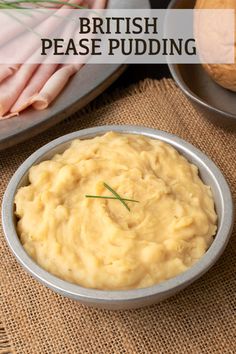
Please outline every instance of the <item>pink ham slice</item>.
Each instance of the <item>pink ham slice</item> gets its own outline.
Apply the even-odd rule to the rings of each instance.
[[[42,63],[34,74],[27,86],[21,94],[13,106],[10,111],[11,115],[13,114],[17,114],[26,108],[31,105],[32,97],[38,94],[46,83],[55,72],[58,68],[58,64],[49,64],[45,63]],[[77,28],[77,24],[75,21],[71,21],[66,27],[63,32],[63,37],[68,38],[72,37],[74,33]],[[80,4],[83,2],[80,0],[73,0],[73,3]]]
[[[0,86],[0,118],[9,118],[12,116],[17,115],[22,110],[31,105],[37,110],[41,110],[46,109],[55,98],[60,94],[72,75],[79,71],[82,66],[81,64],[74,65],[65,64],[61,66],[59,70],[57,70],[57,64],[23,64],[17,72],[12,77],[8,77]],[[107,0],[97,0],[93,1],[89,0],[82,4],[92,5],[90,6],[95,9],[100,9],[106,7]],[[69,3],[77,3],[81,4],[82,0],[70,0]],[[4,115],[10,111],[8,116]]]
[[[32,97],[33,96],[41,90],[44,85],[54,73],[56,70],[58,66],[58,64],[41,64],[37,70],[32,77],[28,84],[20,95],[16,102],[15,103],[10,110],[11,114],[17,114],[31,105],[31,101]]]
[[[16,74],[10,77],[3,82],[0,87],[0,118],[4,118],[2,117],[8,112],[19,96],[26,86],[28,82],[37,68],[39,64],[23,64],[20,68],[16,73]]]
[[[51,16],[52,12],[42,11],[33,7],[33,4],[31,4],[31,8],[33,8],[29,16],[23,12],[8,12],[12,16],[7,16],[7,12],[0,12],[1,33],[0,42],[0,46],[2,46],[21,35],[29,29],[26,28],[31,28],[35,27],[44,21],[50,16]],[[54,12],[55,13],[56,9]]]
[[[72,75],[73,75],[80,69],[82,65],[63,65],[60,69],[56,71],[46,83],[38,95],[37,93],[33,98],[32,96],[31,102],[32,106],[37,110],[42,110],[46,109],[49,105],[59,94],[63,89]]]
[[[30,33],[27,31],[20,36],[14,39],[9,43],[2,47],[0,53],[0,61],[3,62],[2,60],[7,58],[11,58],[15,57],[17,62],[22,63],[26,63],[29,57],[33,56],[33,54],[38,48],[38,37],[34,33]],[[42,38],[47,37],[50,33],[52,34],[60,27],[63,22],[63,16],[68,16],[71,11],[73,11],[72,6],[68,5],[63,5],[61,8],[55,11],[52,11],[52,15],[47,18],[35,27],[34,30],[36,33],[40,34]],[[69,4],[81,3],[81,0],[70,0],[66,2]],[[22,45],[26,40],[29,45],[22,49]],[[36,57],[36,63],[39,58]]]
[[[19,64],[15,64],[14,66],[14,64],[10,65],[4,64],[0,64],[0,83],[10,76],[12,75],[17,71],[20,66]]]

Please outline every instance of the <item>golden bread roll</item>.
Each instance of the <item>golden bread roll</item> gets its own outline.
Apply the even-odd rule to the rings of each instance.
[[[195,20],[195,35],[199,48],[200,55],[210,51],[219,51],[219,45],[222,45],[221,50],[223,50],[223,53],[228,50],[229,52],[229,46],[225,45],[225,38],[222,38],[222,23],[214,23],[214,31],[213,29],[211,21],[207,21],[206,18],[201,15],[196,15]],[[230,90],[236,91],[236,59],[234,64],[203,64],[203,66],[206,71],[214,81],[223,87]],[[197,0],[196,2],[195,9],[234,9],[236,15],[236,0]],[[236,56],[236,43],[234,43],[235,51],[235,58]],[[236,26],[235,28],[235,39],[236,37]],[[221,19],[217,15],[218,19],[217,22]]]

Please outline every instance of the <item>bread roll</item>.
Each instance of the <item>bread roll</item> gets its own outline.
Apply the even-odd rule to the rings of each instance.
[[[211,23],[203,19],[195,19],[195,35],[197,42],[200,37],[200,53],[201,55],[201,50],[206,51],[214,51],[219,50],[218,43],[222,44],[221,50],[222,49],[226,51],[230,49],[225,44],[225,39],[219,37],[222,37],[222,24],[215,24],[213,32]],[[220,85],[225,88],[236,92],[236,43],[234,43],[235,51],[235,64],[203,64],[203,66],[206,71],[214,81]],[[197,0],[196,2],[195,9],[234,9],[236,15],[236,0]],[[235,28],[235,39],[236,37],[236,26]]]

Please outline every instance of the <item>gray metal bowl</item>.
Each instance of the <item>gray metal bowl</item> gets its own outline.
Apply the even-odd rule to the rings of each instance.
[[[8,186],[4,196],[2,208],[2,223],[6,239],[11,250],[23,267],[34,277],[39,281],[56,292],[60,294],[79,301],[82,303],[96,307],[111,309],[125,309],[136,308],[156,303],[175,294],[204,274],[217,260],[224,250],[227,244],[232,230],[233,222],[233,204],[230,190],[224,177],[214,163],[210,160],[201,152],[190,144],[175,136],[165,132],[136,126],[103,126],[75,132],[61,137],[42,147],[29,157],[19,168],[13,176]],[[28,172],[30,167],[46,159],[51,158],[54,154],[63,152],[69,145],[72,140],[77,138],[84,139],[92,138],[101,135],[109,131],[114,131],[122,133],[137,134],[143,135],[155,139],[159,139],[171,145],[199,168],[201,178],[207,184],[211,186],[213,192],[218,220],[218,231],[213,243],[206,253],[192,268],[178,276],[162,283],[148,288],[124,291],[103,291],[85,288],[62,280],[49,273],[40,267],[28,256],[20,242],[16,230],[16,219],[14,215],[14,198],[18,189],[28,183]]]
[[[196,109],[212,122],[227,128],[236,129],[236,93],[228,90],[220,86],[213,81],[200,64],[169,64],[169,68],[172,75],[177,84],[180,88],[191,100]],[[193,9],[195,5],[196,0],[172,0],[169,6],[169,9]],[[167,26],[172,25],[167,23]]]

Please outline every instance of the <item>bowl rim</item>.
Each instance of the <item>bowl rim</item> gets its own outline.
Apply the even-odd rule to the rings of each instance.
[[[235,115],[229,112],[227,112],[211,105],[199,96],[197,95],[193,92],[182,78],[182,76],[178,75],[176,68],[177,67],[181,65],[193,65],[191,64],[172,64],[168,63],[168,66],[172,76],[175,81],[181,90],[190,98],[195,102],[203,106],[211,111],[211,112],[220,114],[228,118],[230,117],[236,121],[236,113]],[[193,64],[196,65],[202,65],[200,64]]]
[[[40,282],[62,295],[87,303],[96,301],[97,304],[108,303],[131,302],[137,300],[149,299],[158,295],[163,297],[167,294],[176,290],[180,290],[194,281],[210,269],[222,254],[229,240],[232,231],[234,218],[234,212],[232,196],[228,185],[223,175],[216,165],[202,152],[189,143],[174,135],[163,131],[140,126],[126,125],[108,125],[80,130],[60,137],[41,147],[26,159],[15,172],[10,181],[4,194],[2,206],[2,223],[6,241],[12,252],[18,261],[26,270],[29,273]],[[109,131],[113,131],[123,134],[133,134],[146,136],[153,139],[159,139],[169,144],[178,150],[182,149],[187,156],[192,156],[204,165],[217,183],[217,186],[221,194],[223,209],[222,221],[215,237],[214,241],[204,256],[198,262],[185,272],[175,277],[156,285],[146,288],[114,291],[108,290],[100,290],[87,288],[68,282],[57,277],[48,272],[36,264],[26,252],[21,244],[15,229],[13,214],[14,212],[14,196],[23,177],[27,174],[30,167],[40,161],[45,154],[49,153],[53,149],[70,141],[77,138],[86,139],[92,138],[96,136],[103,135]]]
[[[185,94],[195,102],[203,106],[211,111],[211,112],[220,114],[227,118],[231,118],[236,120],[236,115],[226,111],[213,106],[193,92],[182,78],[182,76],[178,75],[176,68],[180,66],[192,65],[196,65],[201,66],[201,64],[175,64],[169,63],[167,60],[167,64],[169,68],[171,74],[173,78],[179,87],[181,89],[182,89]],[[179,0],[171,0],[168,7],[169,10],[173,10],[178,8],[177,5],[179,2]]]

